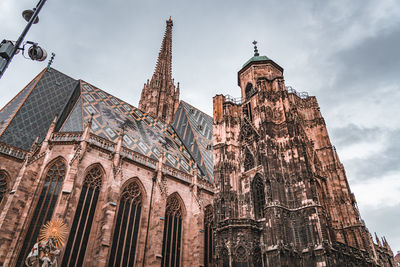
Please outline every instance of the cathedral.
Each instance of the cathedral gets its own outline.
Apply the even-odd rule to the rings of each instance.
[[[255,43],[254,54],[238,71],[238,98],[218,94],[213,99],[212,117],[180,98],[180,87],[172,77],[172,34],[173,22],[170,17],[166,22],[166,28],[153,76],[144,84],[138,106],[134,106],[85,81],[73,78],[48,66],[0,110],[0,266],[153,266],[254,267],[297,266],[301,267],[356,266],[395,266],[393,253],[385,238],[372,237],[358,211],[356,199],[349,186],[344,168],[331,142],[316,98],[285,86],[282,67],[266,56],[260,56]],[[55,235],[46,239],[41,233],[45,226],[54,221],[63,226],[64,232],[57,245],[48,245]]]

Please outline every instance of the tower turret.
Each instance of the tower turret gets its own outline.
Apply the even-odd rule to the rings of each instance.
[[[256,45],[257,41],[253,41],[254,49],[254,56],[249,59],[242,67],[238,74],[238,85],[240,86],[241,90],[242,99],[245,100],[251,96],[257,91],[258,83],[262,80],[273,81],[277,79],[283,77],[283,68],[266,56],[260,56]]]

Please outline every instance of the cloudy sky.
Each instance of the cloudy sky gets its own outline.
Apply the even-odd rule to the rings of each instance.
[[[36,41],[50,53],[57,53],[53,67],[76,79],[83,79],[132,104],[137,105],[143,84],[152,75],[165,27],[165,20],[171,15],[174,21],[173,38],[173,76],[181,85],[181,98],[212,115],[212,97],[218,93],[239,96],[240,92],[237,86],[237,72],[242,64],[252,56],[252,40],[257,39],[260,53],[271,58],[285,69],[286,84],[317,97],[327,124],[332,142],[336,147],[347,172],[350,185],[357,198],[359,208],[369,230],[385,236],[395,252],[400,249],[400,68],[400,0],[368,0],[300,1],[293,0],[277,1],[221,1],[213,0],[191,1],[184,0],[162,1],[103,0],[91,1],[72,0],[66,1],[48,0],[41,13],[39,24],[33,26],[26,39]],[[0,107],[4,105],[38,73],[47,65],[47,60],[41,63],[28,60],[18,54],[0,81]],[[15,40],[26,25],[20,14],[25,9],[32,8],[37,2],[33,0],[0,0],[0,38]]]

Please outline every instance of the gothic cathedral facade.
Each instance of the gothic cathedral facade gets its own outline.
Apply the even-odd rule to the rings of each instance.
[[[0,111],[0,266],[25,266],[28,258],[43,259],[35,249],[41,238],[40,229],[51,220],[58,219],[65,224],[67,234],[58,254],[48,256],[60,266],[218,266],[222,267],[301,266],[394,266],[393,253],[385,239],[373,239],[358,211],[355,198],[350,189],[343,166],[330,140],[316,98],[298,92],[284,85],[283,68],[267,57],[259,55],[256,46],[254,56],[237,72],[241,96],[238,100],[221,94],[213,97],[213,117],[180,99],[180,89],[172,77],[172,22],[169,18],[153,76],[144,84],[138,108],[83,80],[76,80],[50,67],[43,70]]]

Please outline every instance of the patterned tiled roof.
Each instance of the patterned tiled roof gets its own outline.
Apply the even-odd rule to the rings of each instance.
[[[84,81],[76,80],[52,68],[46,68],[13,99],[0,112],[0,142],[29,151],[37,135],[40,143],[44,138],[55,116],[59,115],[55,131],[68,132],[82,132],[85,124],[92,116],[92,133],[115,142],[120,132],[124,131],[123,146],[137,152],[154,159],[159,159],[163,153],[163,163],[189,174],[193,174],[196,167],[200,170],[200,176],[207,181],[212,182],[212,151],[209,146],[212,142],[212,118],[184,102],[181,102],[178,113],[184,113],[189,126],[192,137],[188,138],[185,134],[179,134],[175,129],[183,130],[182,125],[177,128],[163,123],[129,104]],[[192,147],[188,146],[191,142],[196,144]],[[185,137],[185,141],[180,138]]]
[[[177,111],[172,125],[179,136],[186,146],[190,153],[196,161],[201,175],[205,176],[208,181],[213,182],[213,161],[212,138],[212,131],[213,121],[212,117],[183,101],[181,101]]]
[[[178,136],[172,128],[155,119],[129,104],[84,81],[81,81],[81,95],[78,100],[69,116],[61,127],[60,131],[67,132],[82,131],[84,123],[92,116],[92,124],[91,129],[94,134],[115,142],[119,134],[124,128],[123,146],[157,160],[163,152],[165,152],[164,163],[191,175],[195,166],[195,162]]]
[[[73,79],[62,73],[54,69],[47,69],[43,71],[11,101],[0,111],[0,129],[2,129],[0,141],[5,143],[25,150],[29,150],[35,139],[39,136],[39,141],[43,140],[49,127],[55,116],[61,114],[71,95],[78,84],[78,81]]]

